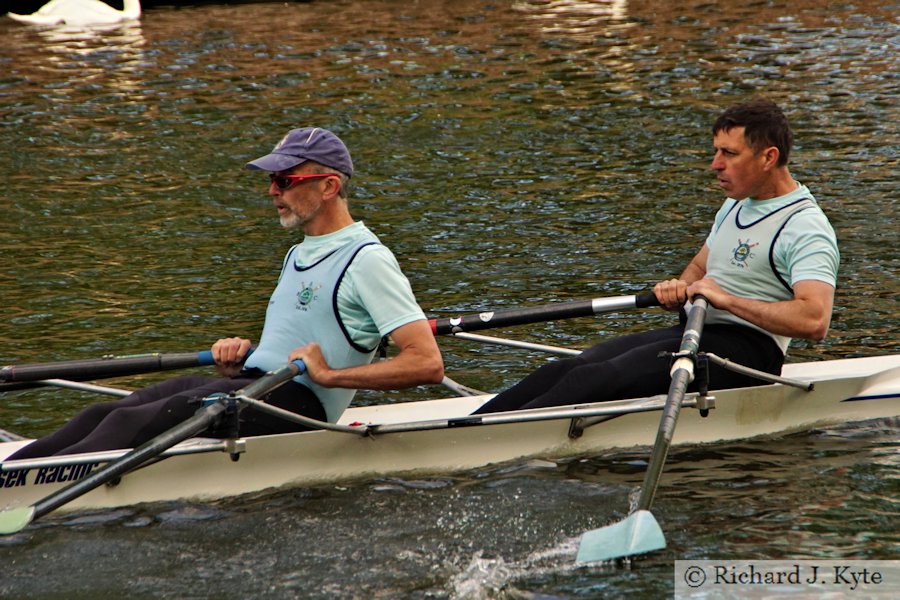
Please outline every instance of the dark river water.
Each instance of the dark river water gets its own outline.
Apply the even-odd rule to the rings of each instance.
[[[138,23],[95,31],[34,29],[0,16],[0,364],[135,353],[199,351],[224,334],[256,338],[283,253],[297,237],[279,228],[263,177],[241,168],[295,126],[320,125],[340,133],[356,162],[351,209],[393,249],[429,316],[645,291],[658,280],[678,274],[701,244],[721,197],[709,170],[712,120],[727,104],[764,92],[784,106],[796,132],[791,172],[814,191],[840,237],[842,262],[832,331],[826,342],[793,344],[790,361],[897,353],[898,346],[898,182],[900,68],[896,4],[876,2],[770,1],[347,1],[151,6]],[[899,437],[894,423],[871,423],[725,446],[674,449],[653,506],[670,546],[630,564],[588,569],[572,565],[579,534],[621,517],[643,476],[647,451],[552,462],[535,460],[440,477],[360,481],[201,504],[158,505],[47,518],[21,534],[0,540],[0,596],[12,598],[657,598],[671,594],[675,559],[898,558]],[[546,358],[531,352],[442,339],[449,376],[478,389],[502,390]],[[47,390],[0,396],[0,427],[33,437],[51,431],[96,397]],[[670,323],[669,313],[649,311],[510,329],[504,336],[582,348],[598,338]],[[361,404],[446,395],[435,387],[390,394],[360,393]],[[130,388],[158,379],[148,376],[114,382]]]

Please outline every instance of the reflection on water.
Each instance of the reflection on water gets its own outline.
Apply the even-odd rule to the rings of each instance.
[[[522,1],[513,3],[513,9],[524,12],[529,18],[540,22],[543,33],[552,34],[560,34],[577,38],[584,38],[591,42],[597,36],[607,35],[610,31],[620,28],[634,27],[635,23],[625,22],[628,16],[628,0],[581,1],[577,0],[552,0],[548,1]]]
[[[85,54],[104,47],[114,51],[121,50],[127,47],[136,48],[144,45],[144,40],[139,22],[125,22],[121,23],[79,26],[63,25],[52,27],[40,27],[33,30],[46,42],[43,47],[49,51],[65,53],[81,48]]]
[[[52,81],[56,87],[64,88],[58,78],[70,73],[76,76],[79,82],[91,81],[105,74],[111,76],[99,84],[119,88],[119,78],[123,73],[136,72],[136,63],[142,58],[145,41],[140,24],[136,22],[127,23],[86,26],[29,27],[23,34],[23,38],[35,37],[39,42],[32,48],[37,51],[27,58],[39,68],[29,72],[28,78],[33,83]],[[134,80],[129,85],[133,87],[141,82]],[[22,63],[17,60],[11,67]]]
[[[335,2],[227,4],[147,9],[141,23],[100,30],[41,30],[0,20],[0,298],[0,364],[139,352],[200,350],[221,334],[257,336],[265,303],[292,235],[279,229],[262,178],[241,168],[293,126],[314,123],[338,130],[355,155],[352,209],[394,249],[426,311],[432,315],[637,292],[680,269],[698,248],[721,198],[708,171],[711,120],[723,105],[763,90],[785,105],[796,132],[792,173],[813,189],[837,230],[843,253],[832,334],[823,344],[796,343],[793,361],[896,352],[898,277],[897,179],[896,30],[890,8],[869,0],[839,5],[821,0],[757,3],[626,1],[405,2],[340,0]],[[329,597],[353,594],[347,573],[332,568],[336,556],[353,556],[362,596],[448,597],[468,589],[517,589],[576,597],[665,595],[671,587],[671,560],[688,556],[842,556],[858,551],[896,510],[886,503],[888,475],[896,473],[896,434],[812,436],[675,457],[675,477],[657,501],[673,550],[640,562],[637,570],[570,570],[573,537],[618,516],[641,477],[644,454],[548,466],[529,463],[447,479],[380,482],[272,494],[222,506],[154,507],[92,517],[107,524],[46,527],[0,545],[0,553],[25,557],[0,578],[0,595],[21,590],[97,593],[88,581],[33,577],[34,564],[48,573],[69,573],[74,555],[92,575],[94,556],[140,556],[143,569],[129,591],[147,596],[186,595],[214,580],[224,595],[263,588]],[[544,357],[443,339],[450,376],[480,389],[498,389],[520,377]],[[670,315],[652,311],[513,329],[509,336],[578,348],[597,338],[669,323]],[[52,430],[93,397],[47,392],[6,394],[0,404],[0,426],[31,435]],[[187,547],[200,559],[197,573],[169,577],[168,557]],[[425,388],[388,398],[428,398],[440,391]],[[252,561],[260,576],[234,581]],[[890,550],[875,543],[866,552],[885,558]],[[383,401],[382,394],[361,394],[360,402]],[[359,543],[359,529],[372,531],[371,543]],[[323,540],[315,552],[297,539]],[[816,486],[847,492],[819,494]],[[154,377],[123,381],[138,386]]]

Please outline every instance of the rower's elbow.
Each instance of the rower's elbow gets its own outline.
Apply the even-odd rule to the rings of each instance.
[[[820,342],[824,340],[827,336],[828,328],[826,327],[814,333],[811,337],[812,341]]]
[[[439,354],[438,356],[429,360],[427,364],[423,366],[423,384],[440,384],[444,378],[444,366],[442,358]]]
[[[826,338],[830,325],[830,319],[823,319],[811,324],[808,333],[804,336],[807,339],[818,342],[822,341]]]
[[[413,363],[409,363],[406,369],[407,375],[407,386],[413,386],[439,384],[443,382],[444,376],[444,366],[442,356],[439,350],[434,353],[421,353],[416,356]]]

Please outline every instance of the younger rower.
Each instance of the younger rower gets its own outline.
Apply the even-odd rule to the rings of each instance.
[[[719,210],[704,245],[677,279],[658,282],[653,290],[663,307],[681,311],[681,325],[625,336],[593,346],[576,357],[548,363],[483,405],[475,414],[651,396],[668,391],[670,362],[658,354],[677,352],[684,330],[684,308],[690,308],[689,299],[698,294],[706,297],[710,305],[699,349],[757,370],[779,375],[791,337],[821,341],[829,329],[840,256],[834,231],[808,188],[794,180],[787,166],[793,136],[782,110],[770,100],[762,98],[729,107],[715,122],[712,129],[715,154],[711,166],[728,197]],[[709,363],[709,387],[714,390],[759,384],[757,380]]]

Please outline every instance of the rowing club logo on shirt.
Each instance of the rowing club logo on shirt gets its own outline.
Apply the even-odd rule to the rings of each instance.
[[[739,237],[737,247],[733,249],[733,255],[731,261],[732,265],[742,268],[747,268],[749,259],[753,258],[756,254],[751,250],[759,244],[757,243],[751,244],[749,239],[743,242]]]
[[[301,282],[302,288],[297,294],[297,299],[296,308],[305,311],[309,310],[309,305],[314,301],[318,299],[317,291],[321,289],[322,285],[314,286],[313,283],[306,284],[305,282]]]

